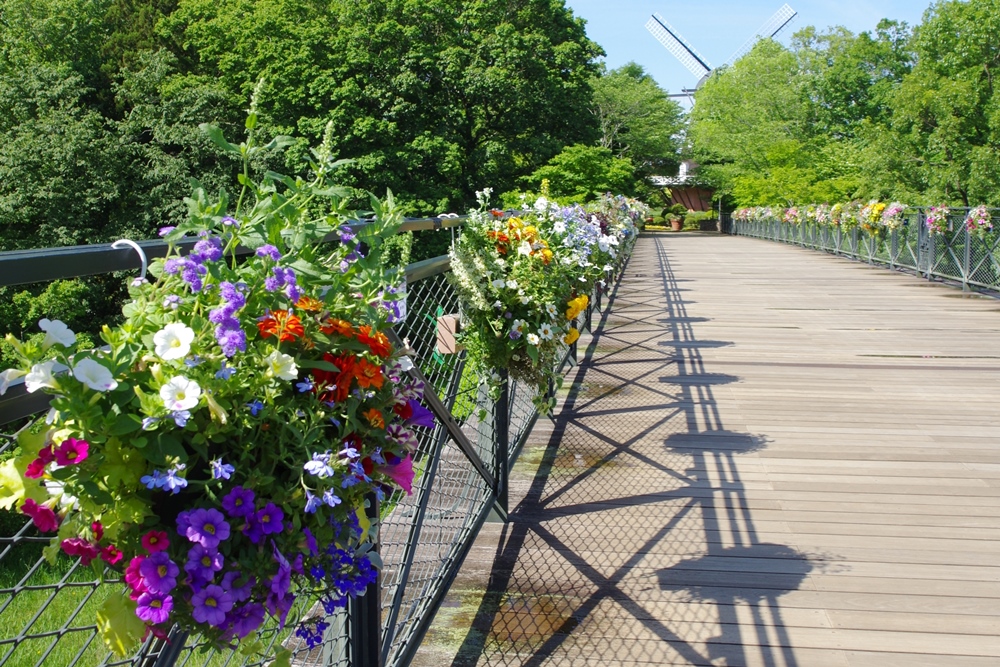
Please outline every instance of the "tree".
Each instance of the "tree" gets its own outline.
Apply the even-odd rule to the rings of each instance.
[[[543,180],[549,180],[549,190],[554,197],[580,202],[590,201],[607,192],[631,194],[635,181],[635,171],[630,159],[614,157],[609,149],[597,146],[581,145],[577,144],[566,148],[533,173],[526,181],[540,188]]]
[[[241,0],[221,4],[213,0],[181,0],[177,10],[159,25],[164,37],[199,54],[190,72],[218,78],[227,89],[248,94],[261,77],[265,82],[261,98],[262,129],[303,135],[303,146],[320,139],[328,125],[340,157],[356,158],[344,177],[356,185],[377,191],[393,188],[415,213],[434,213],[472,203],[475,191],[487,185],[506,189],[558,152],[565,144],[595,139],[596,125],[588,110],[599,48],[586,38],[582,25],[560,0],[336,0],[328,3],[309,0]]]
[[[941,200],[969,205],[983,202],[1000,204],[1000,174],[996,167],[1000,157],[1000,100],[996,79],[1000,66],[1000,0],[970,0],[963,2],[950,0],[933,5],[926,13],[922,24],[916,28],[912,42],[917,64],[895,90],[891,100],[892,117],[871,134],[870,146],[894,151],[892,158],[874,152],[866,171],[876,177],[900,182],[907,191],[921,194],[927,204]]]
[[[594,81],[594,100],[592,111],[597,118],[601,134],[599,145],[612,151],[617,158],[630,158],[640,176],[672,174],[676,170],[680,148],[680,139],[684,127],[682,110],[637,63],[631,62],[619,68],[605,73]]]

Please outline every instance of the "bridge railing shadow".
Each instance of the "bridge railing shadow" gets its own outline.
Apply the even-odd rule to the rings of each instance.
[[[521,466],[534,466],[534,474],[499,541],[486,588],[452,665],[540,665],[560,656],[569,664],[594,665],[610,662],[707,665],[763,664],[769,667],[799,667],[778,603],[781,595],[798,589],[814,566],[808,557],[787,546],[760,539],[753,518],[753,507],[740,472],[740,459],[767,448],[767,437],[727,430],[714,392],[740,378],[707,370],[701,351],[728,346],[731,342],[699,339],[693,328],[707,319],[689,316],[663,245],[653,238],[654,257],[640,257],[641,245],[631,261],[658,261],[661,277],[629,278],[615,287],[611,310],[607,308],[556,416],[546,445],[527,449]]]

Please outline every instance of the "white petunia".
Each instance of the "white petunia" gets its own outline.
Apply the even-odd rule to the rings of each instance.
[[[531,298],[529,296],[525,295],[521,295],[520,297],[520,301],[522,305],[526,305],[530,303],[531,302]]]
[[[12,381],[13,381],[28,374],[20,369],[8,369],[0,373],[0,396],[4,395],[8,389]]]
[[[512,279],[511,280],[507,280],[506,285],[507,289],[518,289],[518,284],[516,280]]]
[[[542,339],[547,340],[551,340],[554,334],[553,330],[550,325],[546,323],[547,324],[542,324],[539,328],[539,335]]]
[[[501,278],[502,279],[497,279],[492,281],[492,286],[497,289],[503,289],[506,284],[505,280]]]
[[[32,393],[44,387],[53,388],[57,387],[55,378],[52,371],[56,361],[47,361],[42,363],[33,365],[31,371],[25,375],[25,387],[28,392]]]
[[[201,392],[200,386],[194,381],[182,376],[175,376],[160,388],[159,394],[167,410],[173,411],[190,410],[196,407],[199,403]]]
[[[530,255],[532,251],[532,245],[527,241],[522,241],[518,248],[518,253],[521,255]]]
[[[548,200],[544,197],[539,197],[534,204],[534,209],[539,213],[545,212],[549,204]]]
[[[277,350],[268,355],[264,360],[267,365],[265,373],[268,377],[277,377],[284,380],[294,380],[297,376],[298,370],[292,357]]]
[[[565,233],[566,229],[566,224],[562,221],[556,221],[553,226],[554,233],[559,234]]]
[[[529,344],[538,346],[540,340],[538,335],[532,333],[528,333],[526,337]]]
[[[44,318],[39,321],[39,327],[47,333],[43,341],[43,348],[47,349],[54,344],[59,344],[65,347],[72,346],[76,341],[76,335],[66,324],[59,320],[51,320]]]
[[[414,365],[409,356],[403,356],[398,359],[398,364],[401,371],[407,372],[413,369]]]
[[[73,367],[72,371],[73,377],[95,391],[109,391],[114,389],[118,386],[118,382],[114,379],[110,370],[96,361],[90,358],[84,358]]]
[[[196,333],[189,327],[182,323],[175,322],[168,324],[154,334],[153,339],[156,354],[165,361],[184,359],[189,353]]]

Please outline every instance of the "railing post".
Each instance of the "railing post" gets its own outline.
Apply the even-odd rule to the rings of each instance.
[[[355,667],[382,667],[381,646],[381,575],[377,575],[376,580],[369,584],[364,595],[350,599],[348,608],[349,620],[349,648],[350,664]],[[366,498],[369,500],[365,515],[374,523],[373,548],[376,552],[380,549],[378,524],[379,514],[379,502],[373,493]]]
[[[165,640],[156,640],[159,645],[155,661],[146,660],[143,664],[155,667],[172,667],[176,664],[189,636],[187,631],[180,630],[177,626],[173,626]]]
[[[501,388],[500,395],[495,405],[494,416],[494,460],[496,464],[495,477],[496,488],[494,490],[498,506],[503,512],[505,521],[509,508],[508,486],[509,468],[509,445],[510,395],[509,375],[507,369],[498,369],[501,380]]]
[[[971,235],[967,225],[963,224],[964,244],[962,275],[962,287],[963,291],[970,291],[970,287],[969,283],[971,275]]]

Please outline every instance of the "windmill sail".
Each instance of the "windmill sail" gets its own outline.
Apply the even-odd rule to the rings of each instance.
[[[751,50],[758,40],[768,38],[773,38],[792,21],[797,14],[788,4],[784,4],[772,17],[759,28],[757,32],[744,43],[729,59],[726,63],[727,66],[732,64]]]
[[[712,68],[698,52],[684,40],[682,36],[664,19],[658,14],[653,14],[645,26],[647,30],[699,80],[709,74]]]

